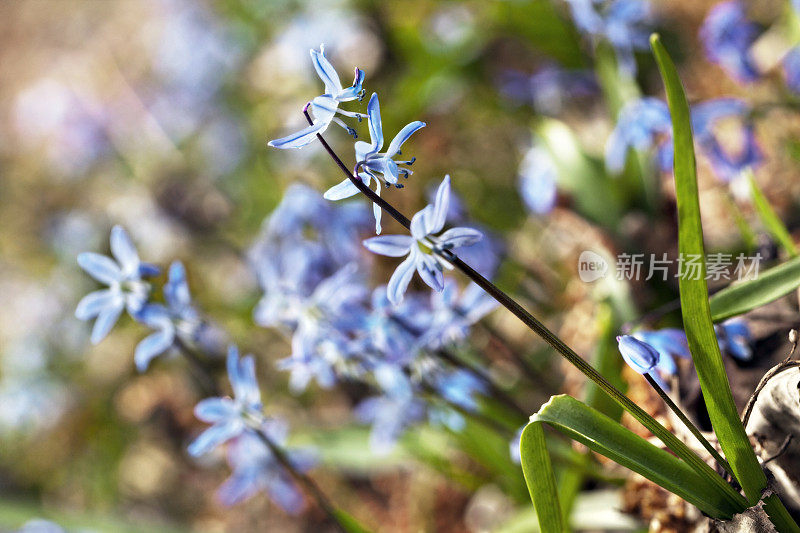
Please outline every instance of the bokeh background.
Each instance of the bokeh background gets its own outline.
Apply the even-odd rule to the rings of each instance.
[[[186,444],[203,428],[191,411],[201,396],[181,358],[159,361],[146,375],[135,372],[131,352],[145,330],[126,319],[98,347],[88,344],[89,325],[74,318],[75,305],[95,284],[75,263],[79,251],[105,251],[110,227],[123,224],[146,260],[164,265],[177,258],[185,262],[196,301],[245,350],[256,353],[265,403],[291,421],[294,442],[318,445],[323,462],[314,475],[335,500],[371,527],[384,531],[524,530],[530,507],[521,474],[508,457],[508,441],[493,437],[472,440],[427,427],[416,432],[387,457],[369,451],[368,429],[353,422],[347,392],[315,388],[293,395],[273,363],[290,352],[284,337],[254,324],[252,312],[262,292],[245,254],[288,186],[299,181],[322,191],[342,179],[319,146],[288,152],[268,149],[265,142],[302,126],[301,104],[320,91],[307,51],[322,44],[345,82],[355,65],[366,71],[367,90],[380,92],[384,129],[390,133],[416,118],[429,124],[410,143],[416,170],[404,191],[390,190],[385,195],[406,214],[421,208],[429,188],[449,172],[472,220],[501,236],[507,248],[496,280],[542,316],[580,352],[594,348],[605,297],[577,279],[574,258],[589,245],[613,247],[610,236],[655,252],[675,245],[669,211],[653,226],[640,211],[638,191],[619,188],[617,213],[577,212],[573,195],[565,192],[547,218],[529,214],[519,192],[519,166],[543,117],[555,114],[570,129],[596,170],[602,168],[603,148],[614,125],[613,106],[597,95],[561,102],[558,92],[538,101],[512,81],[554,64],[567,68],[593,68],[589,45],[572,26],[565,3],[541,0],[471,1],[401,0],[221,0],[213,3],[184,0],[21,0],[0,3],[0,529],[9,530],[38,515],[70,527],[106,531],[317,531],[324,519],[315,509],[291,518],[261,495],[228,510],[214,499],[214,490],[229,473],[220,458],[197,462],[186,455]],[[780,81],[771,79],[742,87],[705,59],[696,33],[712,1],[655,1],[658,25],[678,61],[692,100],[726,95],[768,102],[785,94]],[[766,160],[756,173],[762,186],[789,223],[798,222],[798,115],[776,111],[756,128]],[[545,385],[517,392],[532,412],[550,395],[580,383],[506,313],[495,312],[488,322],[539,365]],[[742,248],[726,189],[717,186],[701,158],[701,198],[708,242],[712,249]],[[637,290],[619,286],[640,313],[669,298],[673,285]],[[660,81],[651,60],[643,53],[637,80],[647,93],[661,95]],[[586,516],[623,506],[616,489],[580,506]],[[351,140],[334,126],[329,136],[342,155],[352,159]],[[501,357],[491,371],[513,385],[514,372]],[[631,519],[611,512],[610,523],[630,529]],[[487,338],[474,341],[485,350],[495,349]],[[664,195],[671,196],[671,182],[663,181]]]

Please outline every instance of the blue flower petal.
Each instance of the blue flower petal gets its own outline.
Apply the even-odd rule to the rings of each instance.
[[[399,265],[389,280],[387,287],[387,297],[392,304],[397,305],[402,301],[405,292],[413,276],[416,267],[415,254],[412,254]]]
[[[174,328],[170,327],[150,335],[137,344],[134,355],[134,360],[138,371],[143,372],[147,369],[151,360],[167,351],[173,344],[175,336],[175,332]]]
[[[426,123],[419,121],[415,121],[408,124],[398,132],[398,134],[394,137],[386,151],[386,156],[392,158],[400,151],[400,147],[408,140],[413,133],[426,126]]]
[[[442,247],[446,249],[453,249],[464,246],[469,246],[476,243],[484,237],[481,232],[472,228],[460,227],[456,227],[448,230],[439,236],[439,241]]]
[[[189,445],[188,450],[189,454],[195,457],[201,456],[210,451],[217,446],[233,438],[242,432],[244,428],[242,422],[237,419],[235,419],[216,425],[212,426],[204,431],[199,437]]]
[[[88,320],[98,315],[104,308],[112,306],[118,306],[124,304],[124,299],[122,295],[119,291],[113,291],[105,288],[104,290],[94,291],[83,297],[76,308],[75,313],[76,318],[83,320]]]
[[[637,339],[630,335],[624,335],[617,338],[620,352],[626,363],[640,374],[646,374],[650,372],[655,368],[659,361],[660,356],[659,352],[648,344]]]
[[[97,344],[105,338],[116,323],[124,308],[124,303],[120,301],[106,307],[99,313],[95,322],[90,339],[93,344]]]
[[[205,422],[214,423],[230,418],[234,418],[239,415],[235,402],[229,398],[219,398],[215,397],[205,399],[201,401],[195,406],[194,413],[197,418]]]
[[[359,192],[358,187],[348,178],[327,190],[323,196],[326,200],[335,201],[351,197]]]
[[[121,226],[117,225],[111,229],[110,242],[111,252],[118,262],[124,274],[128,276],[138,276],[139,258],[136,249],[126,231]]]
[[[317,133],[322,133],[329,123],[322,121],[318,121],[311,125],[297,132],[282,138],[274,140],[268,142],[268,146],[281,149],[300,148],[309,144],[315,140]]]
[[[325,87],[325,93],[335,97],[342,92],[342,86],[338,74],[334,68],[324,55],[324,45],[321,45],[319,51],[311,49],[310,53],[314,67],[318,75],[323,82]]]
[[[121,281],[124,275],[118,264],[108,257],[103,255],[91,252],[85,252],[78,255],[77,260],[79,265],[91,276],[102,283],[110,285]]]
[[[413,237],[406,235],[385,235],[383,236],[370,238],[363,241],[364,247],[376,254],[392,257],[401,257],[408,254],[414,242]]]
[[[377,93],[373,93],[368,103],[368,124],[371,140],[371,151],[376,152],[382,148],[384,142],[382,128],[382,124],[380,112],[380,107]]]

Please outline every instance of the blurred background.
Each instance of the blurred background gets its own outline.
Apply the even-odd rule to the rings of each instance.
[[[504,248],[495,281],[542,317],[580,353],[594,352],[610,305],[617,325],[674,298],[675,284],[589,286],[576,277],[576,257],[583,249],[675,251],[672,182],[653,171],[665,201],[656,218],[645,207],[637,180],[609,178],[602,162],[619,107],[590,80],[573,95],[557,85],[544,91],[530,76],[549,68],[591,73],[595,68],[591,43],[574,28],[567,4],[561,1],[317,0],[221,0],[213,3],[184,0],[21,0],[0,5],[0,530],[13,530],[33,517],[46,517],[73,531],[319,531],[325,519],[315,508],[292,518],[261,494],[229,510],[213,494],[229,472],[220,457],[193,460],[185,447],[204,427],[191,412],[202,396],[181,358],[158,360],[146,374],[136,373],[131,354],[145,330],[127,318],[98,346],[89,345],[90,325],[73,317],[78,300],[97,285],[75,263],[79,251],[106,252],[110,228],[117,223],[127,228],[143,259],[165,266],[175,258],[185,262],[196,303],[246,351],[256,355],[265,405],[291,422],[293,442],[318,446],[321,460],[313,476],[340,505],[377,531],[525,531],[534,526],[521,472],[508,455],[509,436],[472,437],[420,426],[388,456],[369,451],[369,428],[352,420],[349,391],[314,387],[295,395],[274,363],[291,352],[283,335],[253,323],[253,311],[263,292],[246,255],[289,185],[302,182],[322,192],[342,179],[316,143],[300,151],[268,150],[265,142],[303,127],[302,104],[321,91],[307,51],[322,44],[346,85],[354,66],[365,70],[367,92],[379,91],[386,136],[415,119],[428,122],[407,147],[418,160],[405,190],[387,190],[386,197],[408,215],[423,207],[430,189],[449,172],[471,222],[487,229]],[[654,20],[678,62],[692,101],[732,95],[767,103],[787,96],[781,81],[773,77],[748,85],[737,84],[704,57],[698,31],[713,1],[653,2]],[[764,159],[756,174],[760,184],[791,228],[798,221],[800,124],[795,113],[777,111],[755,126]],[[520,190],[521,162],[542,134],[568,152],[578,145],[584,166],[612,195],[598,206],[593,188],[566,179],[552,210],[544,215],[527,206]],[[490,368],[533,414],[551,393],[580,390],[581,382],[508,314],[498,310],[486,320],[511,348],[528,356],[543,377],[540,386],[525,385],[502,356]],[[707,241],[711,250],[762,250],[768,258],[779,253],[767,242],[746,243],[730,207],[730,191],[717,183],[701,157],[701,197]],[[588,481],[576,512],[590,521],[602,514],[610,529],[631,530],[638,523],[623,510],[622,476],[611,482]],[[644,93],[661,96],[661,81],[645,49],[635,78]],[[334,126],[327,137],[349,165],[353,157],[350,137]],[[379,261],[372,281],[384,283],[395,263]],[[500,350],[487,335],[476,334],[475,345],[483,351]],[[759,2],[757,17],[770,18],[779,2]],[[347,109],[366,111],[366,100]],[[400,229],[387,219],[385,233]]]

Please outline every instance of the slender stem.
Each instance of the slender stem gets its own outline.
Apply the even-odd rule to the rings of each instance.
[[[703,435],[701,431],[696,427],[666,393],[650,374],[645,374],[644,377],[667,405],[686,427],[724,470],[730,475],[733,480],[735,476],[730,466],[726,461]]]
[[[578,369],[657,437],[678,456],[684,460],[695,470],[717,486],[732,504],[746,507],[747,501],[736,491],[692,450],[645,411],[615,387],[593,367],[512,298],[452,253],[447,253],[445,259],[476,283]],[[374,203],[378,205],[404,227],[410,230],[410,220],[365,185],[359,177],[353,174],[318,132],[317,138],[331,157],[354,185]],[[307,120],[312,123],[310,115],[304,110]]]
[[[290,473],[292,477],[308,491],[314,498],[318,504],[332,520],[340,531],[347,533],[347,528],[341,521],[337,510],[324,493],[312,478],[296,469],[282,448],[275,443],[262,429],[257,429],[255,433],[269,449],[278,462]]]

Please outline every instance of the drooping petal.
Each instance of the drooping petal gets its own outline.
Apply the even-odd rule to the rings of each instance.
[[[234,472],[219,488],[217,492],[217,497],[222,504],[227,507],[234,505],[249,498],[258,492],[261,487],[260,476],[261,472],[256,469],[243,469]]]
[[[351,197],[359,192],[359,190],[355,184],[348,178],[347,178],[340,183],[328,189],[323,196],[326,200],[335,201]]]
[[[237,416],[237,407],[231,398],[218,398],[207,398],[199,402],[195,407],[194,412],[196,417],[201,420],[208,423],[215,423],[225,419],[232,418]]]
[[[446,231],[439,237],[439,241],[443,249],[453,249],[464,246],[469,246],[479,241],[483,238],[483,234],[479,231],[471,228],[461,227],[456,227]]]
[[[387,286],[387,296],[390,302],[397,306],[402,301],[405,292],[413,276],[414,271],[416,267],[416,254],[412,254],[399,265],[391,277]]]
[[[310,53],[314,67],[318,75],[323,82],[325,87],[325,93],[335,97],[339,95],[342,91],[341,83],[338,74],[334,68],[324,55],[324,45],[321,45],[319,51],[311,49]]]
[[[185,267],[180,261],[175,261],[170,266],[168,277],[168,281],[164,287],[164,294],[167,301],[171,308],[175,310],[181,310],[191,305],[191,295],[188,286]]]
[[[408,124],[403,128],[398,133],[392,140],[386,152],[386,157],[394,157],[400,150],[403,143],[407,141],[410,136],[418,130],[426,126],[426,123],[421,121],[415,121]]]
[[[108,257],[103,255],[91,252],[85,252],[78,255],[77,260],[79,265],[91,276],[102,283],[111,285],[122,280],[123,274],[118,264]]]
[[[283,475],[279,475],[271,478],[268,487],[268,493],[273,501],[289,514],[295,515],[301,512],[305,504],[302,494],[294,483]]]
[[[201,456],[210,451],[217,446],[236,436],[242,432],[244,428],[243,423],[237,419],[233,419],[226,422],[212,426],[204,431],[198,438],[189,445],[188,450],[189,454],[195,457]]]
[[[368,124],[372,145],[372,152],[377,152],[382,148],[384,140],[383,136],[379,102],[377,93],[373,93],[368,103]]]
[[[139,342],[135,350],[134,359],[138,371],[143,372],[147,369],[151,360],[167,351],[172,346],[175,336],[175,331],[173,327],[169,327],[159,331],[155,332]]]
[[[240,368],[239,381],[234,387],[236,398],[248,406],[253,407],[259,406],[261,401],[261,397],[256,375],[254,357],[251,355],[243,357],[239,364]]]
[[[373,213],[375,220],[375,230],[377,235],[380,235],[382,230],[381,223],[382,209],[377,203],[373,203]],[[375,192],[379,197],[381,193],[381,185],[379,180],[375,180],[375,186],[376,184]]]
[[[125,300],[119,291],[105,289],[92,292],[83,297],[76,308],[75,315],[79,320],[87,320],[96,316],[105,308],[110,306],[119,305]]]
[[[374,237],[362,241],[365,247],[372,252],[377,254],[392,257],[401,257],[407,255],[414,241],[412,237],[408,235],[383,235],[385,236]]]
[[[121,267],[123,273],[127,276],[133,275],[138,276],[139,258],[135,247],[126,231],[121,226],[117,225],[111,229],[110,243],[111,251]]]
[[[329,124],[324,121],[317,121],[312,125],[292,134],[282,138],[267,142],[269,146],[281,149],[300,148],[309,144],[315,140],[317,133],[322,133]]]
[[[337,99],[342,102],[352,100],[358,98],[362,90],[362,86],[365,78],[365,74],[363,70],[356,68],[355,71],[354,81],[352,86],[341,91]]]
[[[111,305],[104,307],[98,315],[92,330],[90,340],[93,344],[97,344],[106,337],[117,321],[124,308],[124,302],[118,301]]]
[[[420,253],[420,258],[416,263],[417,270],[424,282],[436,291],[442,291],[444,287],[444,278],[443,273],[436,260],[432,255],[424,254]]]
[[[449,207],[450,183],[450,178],[447,174],[438,188],[431,219],[429,220],[426,228],[427,234],[434,234],[439,232],[444,227]]]

